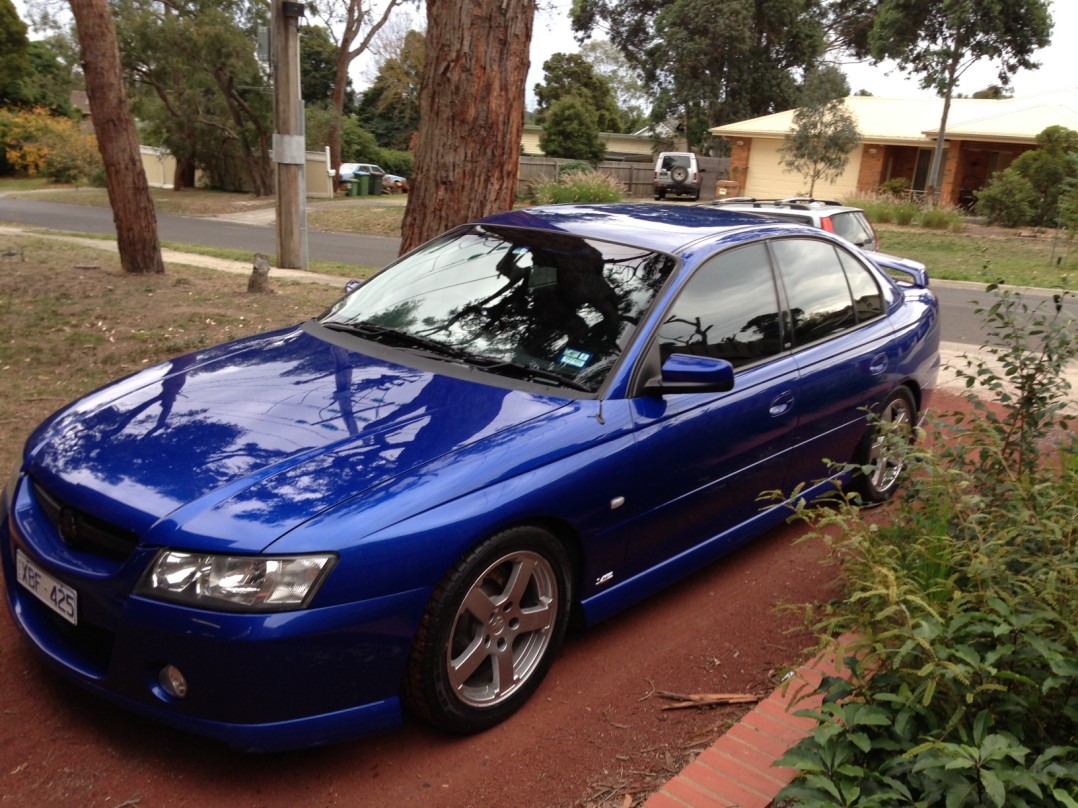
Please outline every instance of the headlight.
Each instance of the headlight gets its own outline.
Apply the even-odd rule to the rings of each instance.
[[[261,556],[227,556],[164,550],[157,557],[138,587],[139,594],[204,608],[240,611],[279,611],[301,608],[308,604],[333,565],[335,555],[319,555],[267,557]]]

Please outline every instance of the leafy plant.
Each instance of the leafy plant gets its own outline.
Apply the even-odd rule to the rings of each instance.
[[[818,627],[826,636],[851,632],[860,637],[846,663],[849,677],[827,679],[821,686],[823,707],[807,713],[819,722],[814,732],[779,761],[801,774],[779,797],[804,805],[1078,806],[1078,466],[1078,439],[1069,431],[1068,386],[1062,368],[1078,355],[1073,323],[1062,317],[1062,293],[1049,310],[1028,308],[1020,296],[992,285],[993,302],[980,310],[988,328],[987,359],[968,359],[958,375],[986,396],[973,398],[974,416],[930,420],[919,446],[906,449],[908,480],[905,494],[882,519],[865,519],[855,495],[839,496],[836,509],[799,511],[828,543],[842,570],[847,596],[822,616]],[[890,435],[891,452],[909,447],[903,436]]]

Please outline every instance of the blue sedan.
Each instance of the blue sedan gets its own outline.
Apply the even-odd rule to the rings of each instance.
[[[47,663],[69,679],[134,711],[242,748],[271,750],[323,743],[395,727],[404,708],[451,732],[479,732],[507,718],[534,693],[553,661],[572,615],[592,625],[695,571],[788,517],[788,503],[758,501],[760,491],[780,489],[813,498],[833,490],[838,476],[869,501],[884,501],[898,485],[902,464],[867,414],[908,425],[927,404],[938,372],[939,311],[923,269],[867,254],[821,230],[718,209],[647,205],[551,206],[505,213],[454,229],[400,259],[307,323],[196,352],[117,381],[60,410],[34,431],[6,488],[0,515],[0,546],[8,604],[16,626]],[[839,471],[824,459],[856,464]]]

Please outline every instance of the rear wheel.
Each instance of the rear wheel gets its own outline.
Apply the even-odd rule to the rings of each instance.
[[[863,439],[855,462],[859,465],[872,467],[868,473],[861,473],[858,478],[858,489],[866,503],[880,503],[890,498],[898,486],[905,463],[903,448],[900,444],[903,438],[912,441],[915,416],[915,407],[912,396],[906,388],[901,387],[891,394],[879,412],[878,423],[870,426]]]
[[[534,692],[552,664],[567,628],[571,597],[570,561],[564,547],[553,535],[537,527],[521,526],[493,536],[456,564],[434,591],[414,642],[403,697],[412,710],[435,725],[456,732],[477,732],[495,725],[516,711]]]

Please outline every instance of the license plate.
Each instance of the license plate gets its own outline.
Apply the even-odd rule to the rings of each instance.
[[[16,573],[18,582],[44,604],[73,625],[77,625],[77,594],[76,590],[58,581],[40,569],[23,554],[20,550],[16,549]]]

